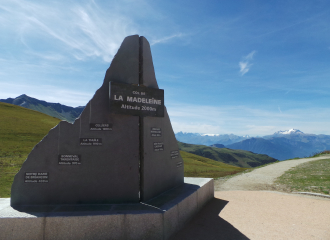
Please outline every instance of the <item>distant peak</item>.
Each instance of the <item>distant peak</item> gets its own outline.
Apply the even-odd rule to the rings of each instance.
[[[283,135],[298,133],[304,133],[297,129],[290,129],[288,130],[275,132],[275,134],[285,134]]]
[[[201,134],[201,136],[219,136],[221,134]]]
[[[18,98],[31,98],[25,94],[23,94],[17,97],[16,96],[16,100]]]

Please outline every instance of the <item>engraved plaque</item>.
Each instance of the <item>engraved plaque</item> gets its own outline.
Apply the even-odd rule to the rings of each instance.
[[[184,166],[183,165],[183,162],[181,161],[182,162],[177,162],[177,168],[180,167]]]
[[[112,129],[112,124],[108,123],[90,123],[90,130],[93,131],[111,131]]]
[[[80,145],[83,146],[102,146],[102,138],[80,138]]]
[[[58,156],[58,161],[59,165],[81,165],[81,155],[69,154],[63,154]]]
[[[163,151],[164,150],[164,146],[163,142],[154,142],[153,145],[154,151]]]
[[[157,128],[153,127],[152,129],[151,127],[150,134],[151,132],[151,137],[161,137],[162,135],[162,133],[161,128]]]
[[[164,90],[146,87],[131,85],[133,84],[127,84],[115,82],[109,82],[110,108],[111,112],[121,114],[125,114],[137,116],[143,116],[164,117]]]
[[[49,173],[47,172],[25,172],[25,173],[24,183],[48,183],[49,179]]]
[[[180,157],[179,156],[179,150],[174,150],[176,151],[171,151],[170,154],[172,159]]]

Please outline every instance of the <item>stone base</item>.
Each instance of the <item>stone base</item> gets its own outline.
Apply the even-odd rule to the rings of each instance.
[[[0,199],[0,239],[26,239],[40,240],[49,239],[117,239],[161,239],[159,240],[167,239],[174,233],[184,226],[184,224],[210,200],[214,197],[214,186],[213,179],[207,178],[185,178],[183,185],[168,191],[144,203],[132,204],[90,205],[70,205],[48,206],[27,206],[21,209],[16,210],[10,207],[10,199]]]

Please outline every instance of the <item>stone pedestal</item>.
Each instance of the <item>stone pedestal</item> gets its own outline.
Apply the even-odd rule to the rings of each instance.
[[[13,240],[25,239],[26,240],[75,239],[79,240],[90,239],[96,240],[113,239],[129,239],[160,240],[167,239],[178,230],[196,213],[210,200],[214,197],[214,192],[213,179],[205,178],[185,178],[184,184],[165,192],[150,200],[145,202],[129,204],[67,205],[29,206],[20,207],[19,211],[9,206],[9,199],[0,199],[0,239]]]

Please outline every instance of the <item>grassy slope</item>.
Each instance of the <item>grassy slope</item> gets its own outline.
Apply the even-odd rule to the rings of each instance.
[[[60,120],[38,112],[29,109],[14,105],[0,102],[0,197],[10,197],[10,189],[15,175],[19,170],[22,164],[32,149],[49,131],[53,127],[57,125]],[[184,166],[185,176],[196,177],[207,177],[216,178],[237,173],[245,170],[245,168],[237,167],[219,162],[182,151],[181,150],[181,155],[184,161]]]
[[[312,192],[326,194],[330,194],[330,155],[329,159],[313,161],[302,164],[294,168],[287,171],[280,177],[275,182],[276,186],[282,190],[289,192]]]
[[[246,168],[255,167],[277,161],[277,160],[268,156],[264,154],[256,154],[248,151],[242,150],[234,150],[226,148],[222,148],[210,147],[202,145],[197,145],[189,144],[178,142],[180,150],[195,154],[204,157],[217,161],[221,162],[235,166]]]
[[[49,131],[53,127],[57,125],[60,120],[49,116],[45,114],[18,106],[4,103],[0,103],[0,197],[9,197],[11,185],[15,174],[17,173],[27,156],[33,148]]]
[[[59,119],[66,120],[63,116],[53,109],[49,107],[46,107],[40,104],[36,105],[34,105],[30,104],[29,108],[36,111],[47,114],[48,115]],[[71,119],[67,119],[71,121],[73,120]]]
[[[234,174],[242,171],[246,170],[246,168],[242,168],[230,165],[203,157],[183,151],[180,151],[182,157],[184,161],[184,175],[187,177],[203,177],[216,178]]]

